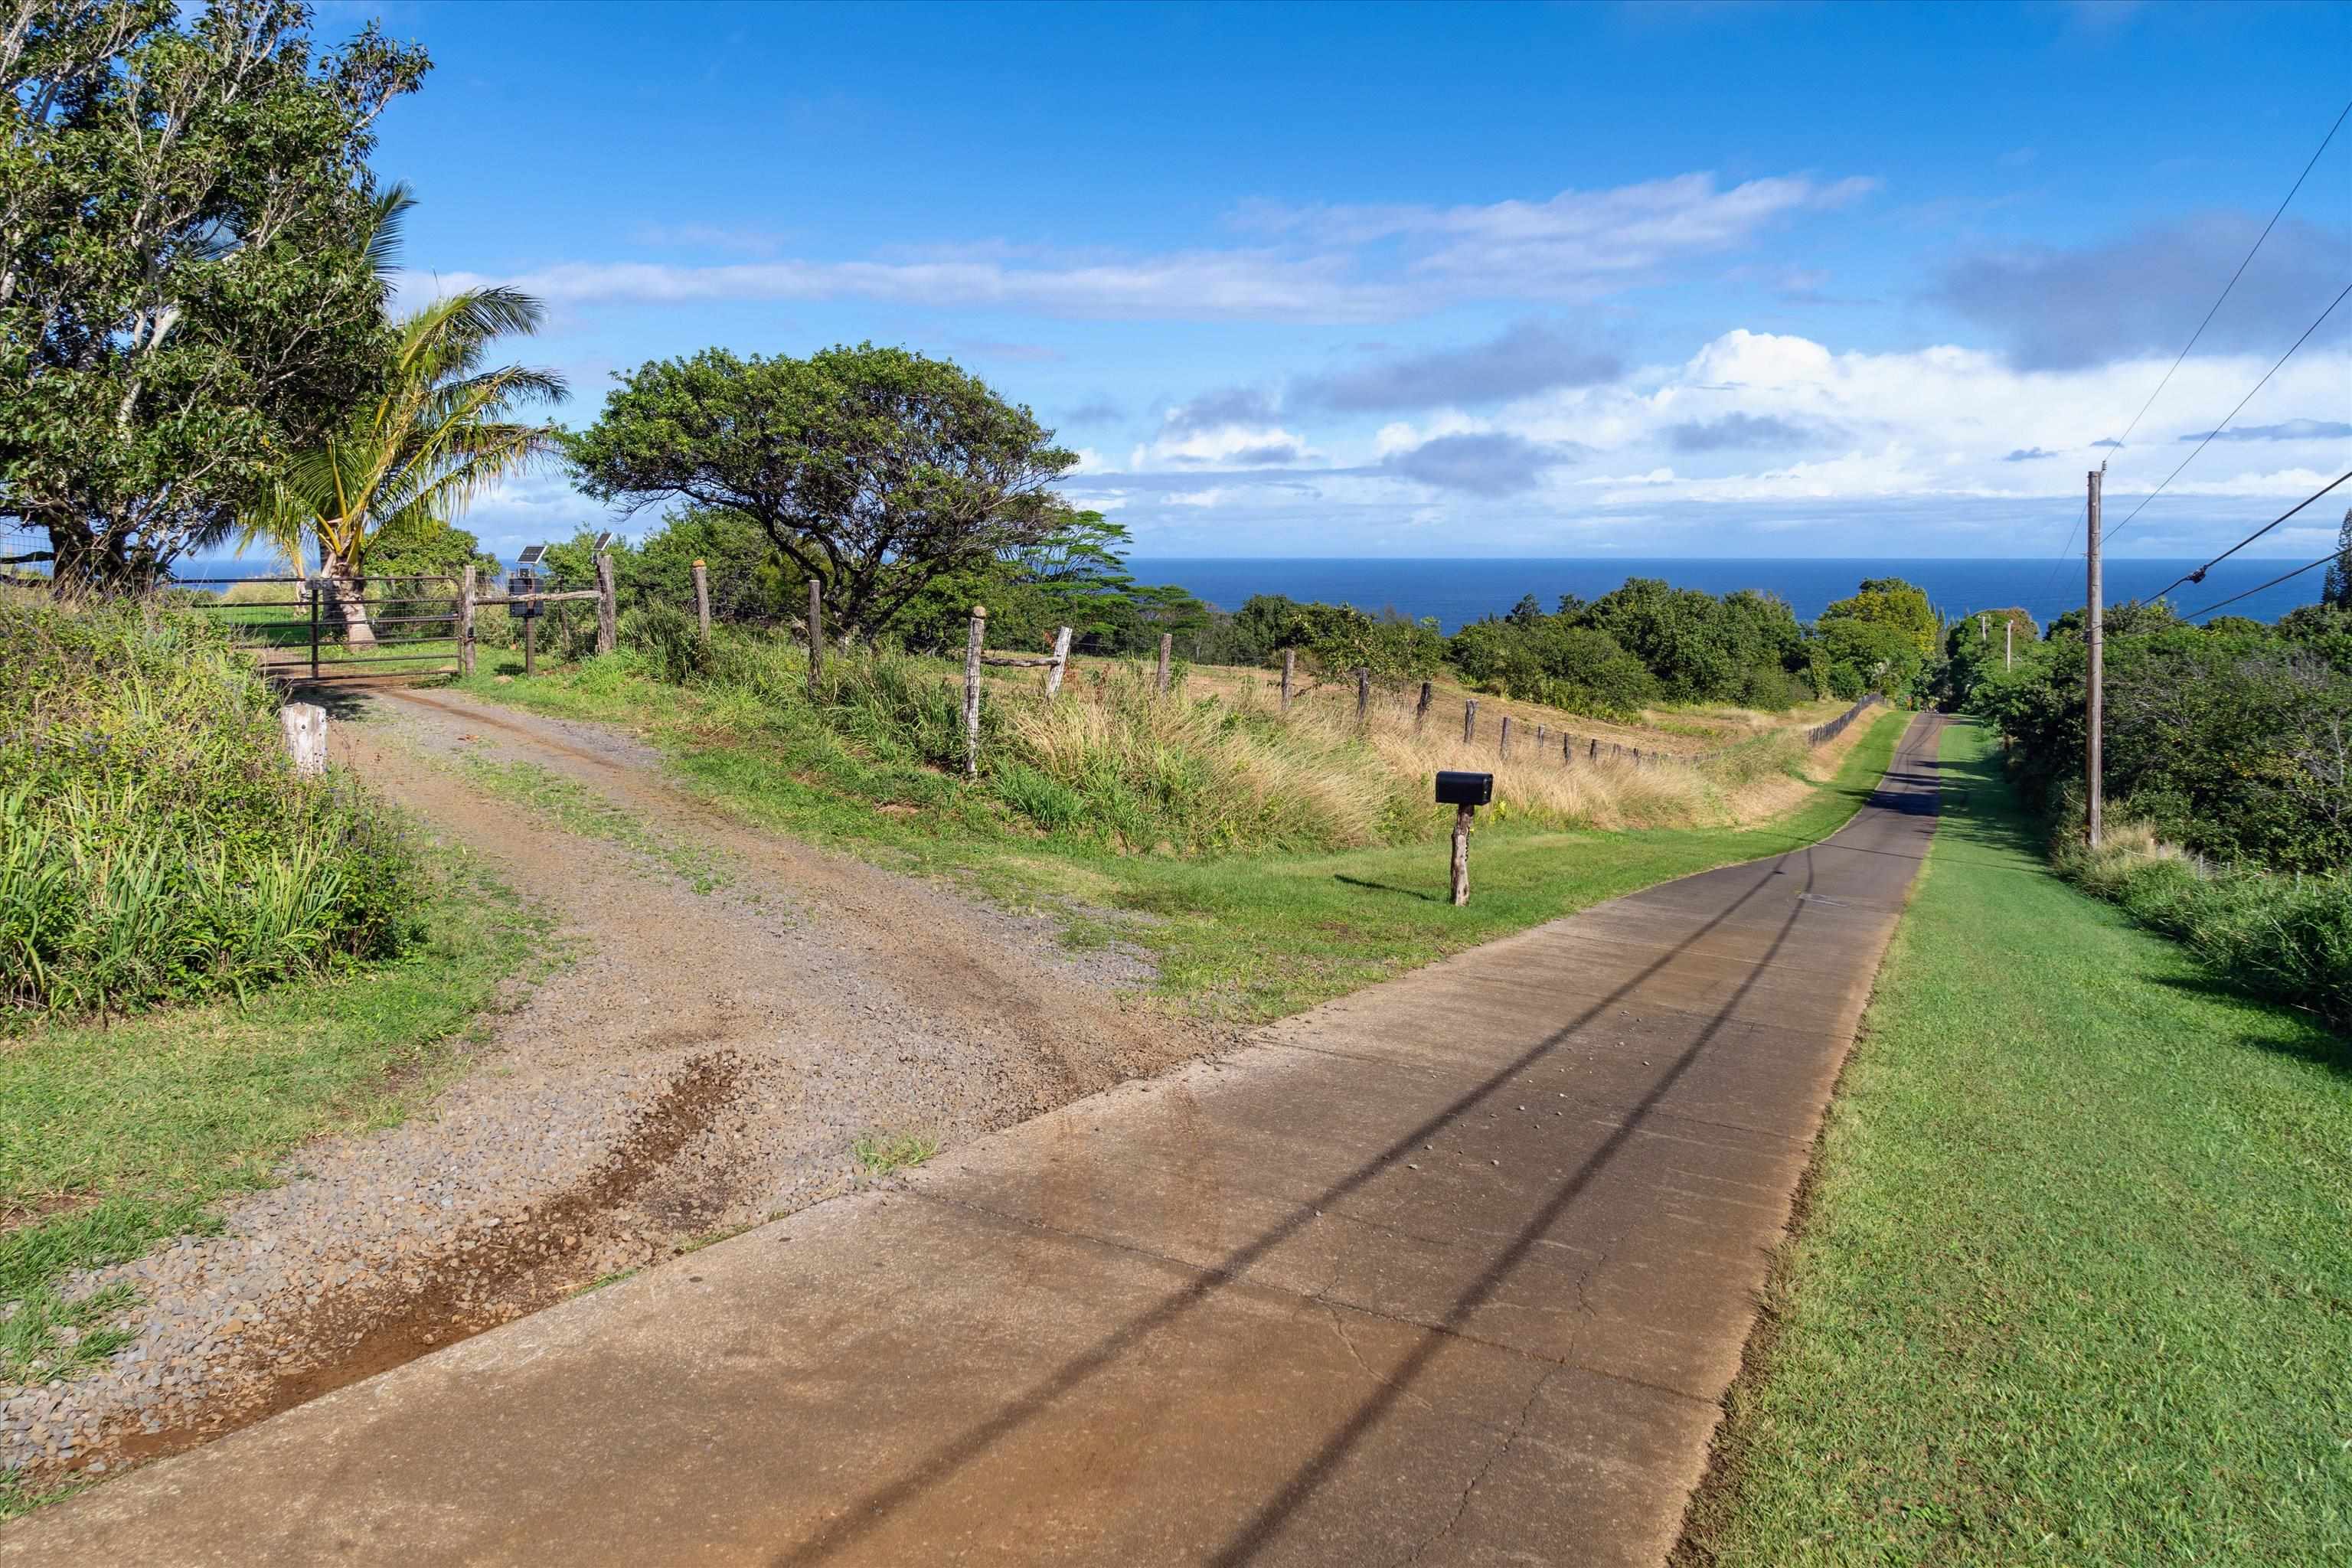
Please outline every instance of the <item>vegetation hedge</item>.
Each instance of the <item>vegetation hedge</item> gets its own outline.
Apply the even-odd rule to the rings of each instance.
[[[119,605],[70,611],[30,595],[0,597],[0,1016],[122,1012],[157,1002],[247,993],[278,980],[394,953],[410,936],[418,880],[415,852],[394,820],[339,770],[311,780],[295,776],[280,740],[276,699],[247,652],[200,616]]]
[[[2207,963],[2256,994],[2316,1012],[2339,1027],[2352,1026],[2352,870],[2316,875],[2286,875],[2242,868],[2213,868],[2162,840],[2146,824],[2129,824],[2105,832],[2100,848],[2091,850],[2081,840],[2079,818],[2061,816],[2068,826],[2053,844],[2055,868],[2085,890],[2122,907],[2142,923],[2182,942]]]

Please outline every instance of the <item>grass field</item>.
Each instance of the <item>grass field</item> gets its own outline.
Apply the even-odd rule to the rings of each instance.
[[[246,1003],[169,1009],[111,1025],[37,1025],[0,1048],[0,1301],[17,1304],[0,1323],[0,1383],[31,1383],[105,1355],[124,1340],[108,1322],[128,1302],[121,1293],[67,1302],[55,1288],[72,1270],[127,1259],[172,1237],[207,1227],[206,1205],[222,1195],[265,1183],[277,1158],[313,1135],[388,1123],[437,1088],[479,1027],[478,1017],[541,943],[544,924],[493,883],[458,871],[442,879],[427,913],[432,938],[396,962],[341,977],[294,980]]]
[[[2305,1016],[2237,995],[2180,948],[2054,879],[1979,731],[1957,724],[1945,732],[1945,816],[1832,1110],[1803,1224],[1777,1268],[1766,1319],[1733,1399],[1713,1481],[1696,1504],[1678,1564],[2341,1564],[2352,1561],[2352,1046]]]
[[[950,777],[898,767],[878,777],[855,749],[759,725],[716,722],[675,689],[589,671],[572,678],[503,684],[478,676],[465,689],[535,711],[630,724],[662,746],[680,784],[753,822],[920,874],[950,877],[1004,903],[1062,910],[1073,944],[1123,940],[1157,960],[1160,997],[1201,1016],[1248,1024],[1286,1015],[1426,962],[1655,882],[1819,839],[1847,819],[1881,775],[1907,716],[1885,713],[1853,731],[1845,747],[1817,754],[1818,781],[1788,781],[1795,806],[1758,826],[1565,831],[1483,817],[1473,845],[1474,900],[1457,910],[1446,900],[1447,858],[1443,840],[1328,851],[1191,857],[1120,853],[1039,834],[1008,832],[1001,812]]]

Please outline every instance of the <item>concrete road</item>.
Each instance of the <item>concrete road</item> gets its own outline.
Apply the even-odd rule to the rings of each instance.
[[[1935,821],[1935,719],[1915,721],[1879,794],[1843,831],[1814,848],[1666,884],[1402,977],[1276,1027],[1236,1056],[1097,1095],[941,1158],[907,1185],[822,1205],[452,1348],[118,1481],[0,1531],[0,1560],[67,1563],[954,1563],[1658,1564],[1675,1537],[1825,1101]]]

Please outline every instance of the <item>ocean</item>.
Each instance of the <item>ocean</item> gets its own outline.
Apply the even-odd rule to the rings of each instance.
[[[2043,624],[2084,602],[2084,568],[2081,560],[1829,559],[1265,559],[1133,557],[1127,566],[1139,582],[1178,584],[1218,608],[1234,609],[1254,594],[1280,594],[1295,599],[1348,603],[1373,612],[1392,608],[1411,617],[1434,616],[1447,633],[1485,616],[1507,612],[1525,595],[1532,593],[1549,612],[1562,593],[1592,599],[1634,576],[1662,578],[1676,586],[1718,594],[1744,588],[1776,593],[1807,621],[1869,577],[1895,576],[1922,587],[1937,608],[1954,617],[1980,609],[2021,606]],[[2203,584],[2174,590],[2172,601],[2187,613],[2262,584],[2299,563],[2232,560],[2212,569]],[[2105,563],[2105,597],[2109,604],[2157,593],[2199,562],[2113,558]],[[2325,574],[2315,570],[2230,606],[2229,612],[2270,621],[2319,597]]]
[[[1776,593],[1807,621],[1867,577],[1899,576],[1922,587],[1937,608],[1954,617],[1980,609],[2021,606],[2044,623],[2084,602],[2081,560],[1840,559],[1522,559],[1206,558],[1129,557],[1128,570],[1142,584],[1176,584],[1219,608],[1233,610],[1255,594],[1278,594],[1304,601],[1343,602],[1374,612],[1392,608],[1411,617],[1434,616],[1447,633],[1487,615],[1504,613],[1531,592],[1549,611],[1564,592],[1593,599],[1633,576],[1660,577],[1675,585],[1719,594],[1746,587]],[[2188,613],[2261,584],[2297,563],[2265,560],[2230,560],[2212,569],[2203,584],[2175,590],[2176,606]],[[2199,563],[2121,557],[2105,563],[2105,595],[2110,604],[2154,594]],[[2229,606],[2229,612],[2270,621],[2319,597],[2325,574],[2315,570]],[[278,566],[248,559],[182,563],[183,578],[237,578],[275,574]]]

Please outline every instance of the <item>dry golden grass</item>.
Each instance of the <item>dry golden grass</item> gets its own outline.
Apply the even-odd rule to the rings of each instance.
[[[1369,844],[1425,800],[1432,773],[1443,768],[1494,772],[1496,816],[1559,826],[1609,828],[1741,826],[1776,816],[1800,804],[1818,779],[1832,775],[1865,725],[1808,755],[1801,731],[1843,710],[1834,700],[1777,715],[1734,708],[1680,709],[1660,716],[1675,730],[1608,722],[1433,681],[1432,709],[1416,725],[1417,687],[1377,689],[1360,728],[1353,681],[1300,679],[1287,715],[1281,712],[1277,673],[1219,666],[1183,668],[1169,702],[1143,700],[1152,672],[1135,661],[1075,660],[1061,703],[1037,702],[1042,672],[991,669],[991,686],[1003,694],[1024,758],[1069,789],[1098,792],[1114,774],[1161,793],[1181,773],[1189,799],[1214,798],[1212,815],[1237,838]],[[1478,702],[1474,733],[1463,739],[1464,702]],[[1511,718],[1511,752],[1501,753],[1502,719]],[[1626,751],[1671,759],[1635,764]],[[1574,736],[1573,751],[1563,757],[1562,736]]]

